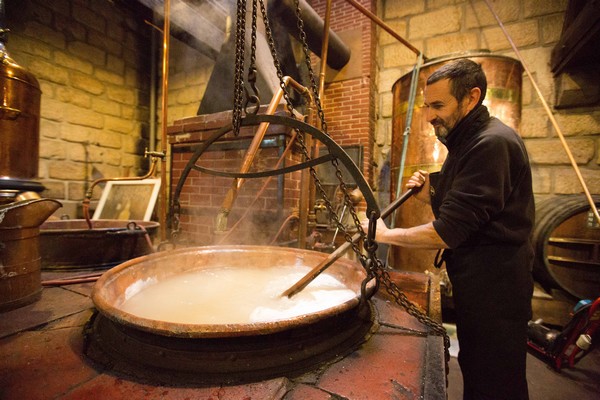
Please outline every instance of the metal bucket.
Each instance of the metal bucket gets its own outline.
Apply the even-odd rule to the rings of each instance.
[[[42,289],[41,282],[41,259],[39,249],[39,226],[55,211],[62,205],[58,201],[47,199],[36,199],[16,202],[0,207],[0,311],[5,311],[21,307],[34,302],[40,298]]]
[[[522,67],[519,61],[505,56],[494,55],[484,51],[478,51],[451,55],[429,60],[420,70],[410,133],[408,138],[404,171],[400,171],[404,142],[404,135],[411,83],[412,73],[404,75],[393,86],[393,113],[392,142],[390,159],[391,169],[391,192],[396,193],[400,173],[402,173],[400,193],[404,190],[404,186],[411,175],[419,169],[435,172],[439,171],[447,155],[446,147],[438,141],[433,128],[425,119],[425,115],[420,106],[423,102],[423,92],[427,78],[444,64],[459,58],[467,58],[481,64],[487,78],[488,84],[485,103],[491,114],[518,131],[521,117],[521,103]],[[419,272],[432,270],[436,250],[411,249],[392,246],[390,251],[392,267],[400,269]],[[434,217],[430,207],[416,201],[408,201],[395,214],[394,227],[411,227],[432,221]]]
[[[250,265],[260,268],[276,266],[313,266],[319,264],[328,255],[319,252],[289,248],[262,246],[210,246],[172,250],[141,257],[124,263],[106,272],[95,285],[92,298],[99,313],[92,322],[88,335],[88,356],[99,362],[111,365],[128,374],[149,376],[152,372],[188,381],[206,381],[233,382],[250,379],[262,379],[289,371],[300,371],[350,351],[369,334],[372,323],[369,301],[360,302],[361,286],[366,274],[360,265],[347,259],[339,260],[326,271],[356,292],[356,297],[321,311],[278,320],[248,323],[212,324],[177,323],[143,318],[126,312],[120,307],[127,296],[143,282],[159,282],[174,276],[195,270],[225,266],[229,268],[246,268]],[[371,295],[375,288],[374,282],[368,282],[365,294]]]
[[[159,226],[159,222],[147,221],[105,220],[92,220],[92,230],[88,226],[87,221],[83,219],[76,219],[72,220],[56,220],[48,221],[40,226],[40,248],[42,269],[48,270],[59,269],[97,269],[108,268],[134,258],[148,254],[153,252],[152,238],[156,233]]]

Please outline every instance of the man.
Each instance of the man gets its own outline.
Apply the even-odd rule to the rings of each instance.
[[[436,220],[416,227],[388,229],[381,219],[377,222],[376,241],[399,246],[444,249],[443,257],[453,290],[459,348],[458,359],[464,379],[464,399],[528,399],[526,376],[527,322],[531,317],[532,275],[533,250],[530,238],[534,220],[534,202],[531,183],[531,172],[525,147],[516,132],[497,119],[489,116],[487,108],[482,105],[487,87],[486,77],[479,64],[467,59],[460,59],[444,65],[429,77],[424,92],[424,105],[428,122],[432,124],[438,138],[448,149],[448,155],[439,173],[415,172],[406,185],[420,190],[414,197],[431,205]],[[363,229],[368,229],[368,221],[364,221]]]

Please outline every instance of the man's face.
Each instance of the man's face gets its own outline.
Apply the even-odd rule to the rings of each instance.
[[[450,79],[444,79],[426,86],[424,90],[424,105],[426,112],[427,121],[433,125],[437,138],[446,138],[448,134],[469,111],[467,108],[468,99],[464,99],[460,102],[451,94],[450,87]]]

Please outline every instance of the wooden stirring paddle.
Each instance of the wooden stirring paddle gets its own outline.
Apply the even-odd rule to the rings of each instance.
[[[310,271],[296,283],[284,292],[281,296],[290,298],[301,291],[320,274],[342,256],[348,249],[352,243],[355,243],[362,237],[359,231],[352,236],[352,242],[346,242],[340,246],[324,260]],[[412,194],[416,192],[415,188],[411,188],[387,206],[381,213],[381,218],[385,219],[387,217],[397,208],[407,200]]]

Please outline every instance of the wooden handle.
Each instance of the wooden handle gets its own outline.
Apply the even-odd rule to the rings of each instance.
[[[296,283],[288,289],[281,294],[289,298],[290,298],[302,290],[319,275],[341,257],[353,243],[356,243],[361,237],[360,231],[353,235],[351,242],[346,242],[340,246],[324,260],[310,271]],[[411,188],[384,209],[381,214],[381,218],[385,218],[388,216],[397,208],[402,204],[414,193],[421,188]]]

